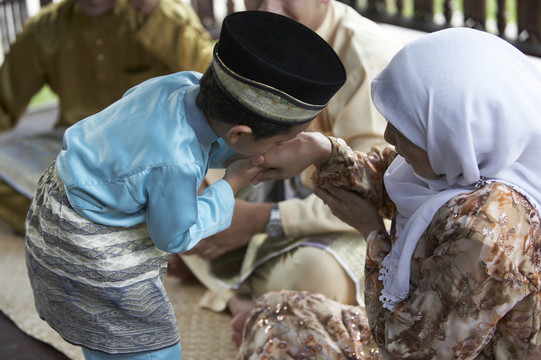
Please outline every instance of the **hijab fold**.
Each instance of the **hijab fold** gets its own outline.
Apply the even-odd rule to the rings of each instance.
[[[541,201],[541,71],[522,53],[506,41],[486,32],[465,28],[452,28],[426,35],[404,47],[372,82],[372,96],[375,106],[389,122],[412,142],[427,152],[431,166],[436,174],[441,176],[437,179],[426,179],[416,174],[411,166],[399,155],[384,175],[385,186],[390,197],[397,206],[397,239],[391,251],[382,263],[380,277],[384,285],[381,298],[384,307],[391,309],[408,297],[411,259],[420,238],[427,228],[437,210],[453,197],[473,190],[476,184],[487,181],[497,181],[507,184],[523,194],[539,212]]]

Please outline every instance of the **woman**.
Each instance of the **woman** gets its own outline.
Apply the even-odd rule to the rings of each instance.
[[[331,208],[335,214],[367,236],[366,285],[365,297],[368,322],[361,309],[339,304],[316,294],[284,292],[269,294],[261,298],[246,324],[240,357],[245,359],[270,355],[280,358],[305,358],[480,359],[526,359],[534,356],[540,345],[541,300],[539,277],[541,266],[541,234],[539,212],[541,208],[541,100],[541,72],[518,50],[494,35],[471,29],[454,28],[427,35],[403,48],[371,84],[374,104],[389,121],[384,138],[396,148],[364,154],[353,152],[337,139],[326,141],[322,135],[308,135],[279,147],[279,152],[265,154],[266,166],[278,168],[259,175],[256,181],[282,176],[303,166],[302,162],[314,162],[318,169],[314,175],[316,192]],[[294,151],[296,162],[285,167],[287,155],[285,150]],[[393,219],[390,234],[385,230],[383,220],[386,216]]]

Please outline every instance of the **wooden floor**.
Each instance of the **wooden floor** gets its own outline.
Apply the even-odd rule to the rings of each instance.
[[[49,345],[39,341],[27,335],[18,328],[5,314],[0,311],[0,359],[19,360],[69,360],[69,358]]]

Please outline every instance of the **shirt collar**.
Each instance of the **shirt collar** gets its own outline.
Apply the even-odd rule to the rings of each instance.
[[[204,145],[210,145],[215,142],[219,138],[212,129],[207,120],[204,114],[196,105],[195,100],[199,90],[199,85],[194,85],[189,87],[185,94],[184,101],[185,114],[187,122],[193,129],[200,143]]]

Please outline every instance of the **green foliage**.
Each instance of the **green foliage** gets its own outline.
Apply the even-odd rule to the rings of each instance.
[[[32,99],[29,106],[44,104],[55,101],[58,98],[56,94],[52,91],[48,85],[45,85]]]

